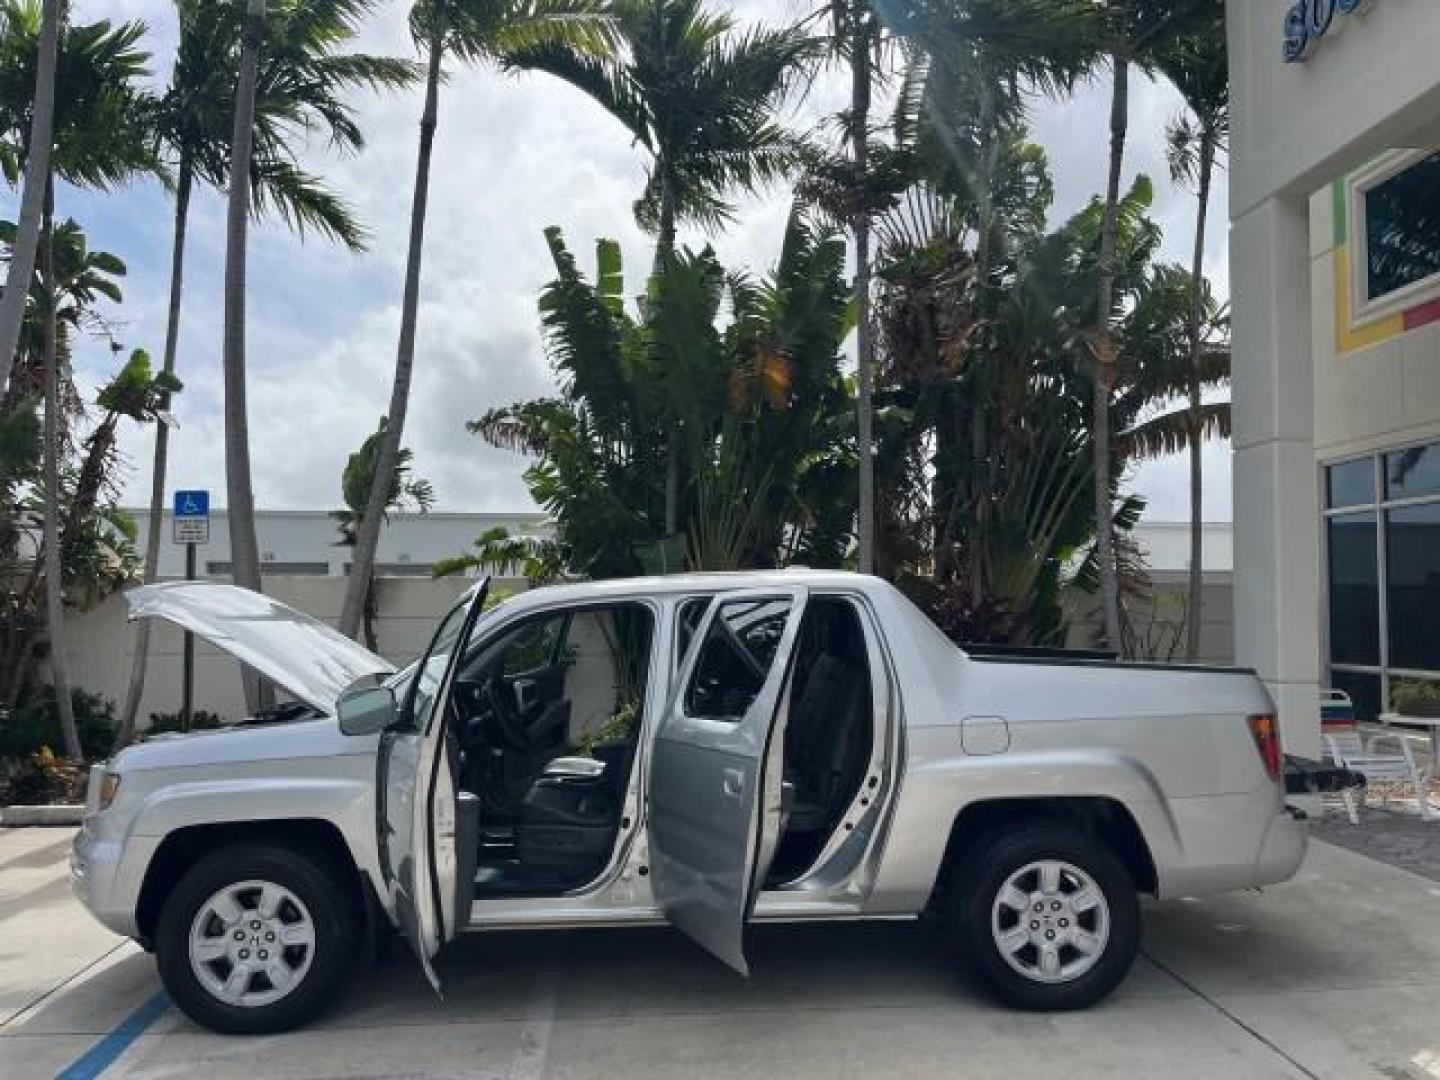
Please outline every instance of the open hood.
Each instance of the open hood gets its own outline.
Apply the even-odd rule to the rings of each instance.
[[[168,583],[141,587],[126,593],[130,621],[157,617],[176,624],[236,658],[304,703],[332,715],[338,698],[357,678],[394,672],[393,665],[327,625],[259,593],[219,583],[201,581]]]

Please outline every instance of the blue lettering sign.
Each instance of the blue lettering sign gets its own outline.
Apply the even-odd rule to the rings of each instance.
[[[1285,13],[1283,25],[1283,57],[1286,63],[1300,62],[1308,58],[1316,44],[1333,29],[1336,14],[1354,15],[1367,5],[1370,0],[1295,0]]]

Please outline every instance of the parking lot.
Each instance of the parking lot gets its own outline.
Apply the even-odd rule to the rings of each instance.
[[[742,980],[668,930],[472,936],[443,958],[446,1000],[437,1001],[411,963],[398,953],[377,971],[362,971],[343,1005],[310,1030],[279,1037],[228,1039],[198,1029],[165,1002],[150,957],[95,926],[68,894],[68,830],[0,830],[0,1077],[290,1077],[871,1077],[951,1075],[967,1077],[1317,1077],[1434,1080],[1440,1071],[1440,883],[1319,843],[1297,881],[1264,893],[1149,905],[1143,958],[1115,998],[1091,1013],[1036,1017],[997,1009],[952,971],[934,933],[911,925],[761,928],[752,935],[753,978]]]

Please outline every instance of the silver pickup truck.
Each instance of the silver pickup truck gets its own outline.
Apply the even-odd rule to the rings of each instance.
[[[443,618],[425,655],[401,671],[329,628],[258,594],[211,583],[157,584],[130,593],[132,619],[162,618],[197,634],[278,685],[293,699],[228,729],[153,738],[96,767],[71,866],[75,891],[101,923],[152,948],[172,999],[197,1022],[224,1032],[272,1032],[302,1024],[336,996],[367,941],[396,926],[438,990],[431,959],[462,931],[669,923],[743,974],[748,922],[938,917],[970,969],[1013,1006],[1061,1010],[1093,1004],[1124,978],[1138,949],[1141,893],[1163,898],[1267,885],[1293,876],[1306,849],[1304,814],[1286,808],[1275,708],[1255,675],[1241,670],[972,655],[956,647],[896,589],[877,579],[840,573],[793,571],[576,584],[527,592],[490,608],[480,582]]]

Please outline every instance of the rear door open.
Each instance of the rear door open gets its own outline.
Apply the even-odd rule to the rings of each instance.
[[[781,814],[777,716],[788,679],[809,591],[801,586],[787,586],[724,593],[714,599],[698,628],[657,731],[652,754],[648,822],[654,892],[659,906],[672,924],[740,973],[748,974],[742,935],[777,841]]]

